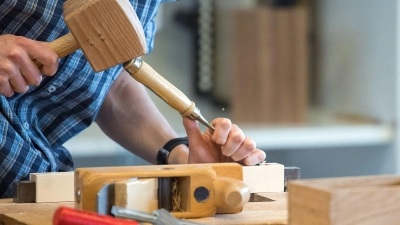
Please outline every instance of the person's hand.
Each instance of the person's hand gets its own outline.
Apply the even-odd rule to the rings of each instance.
[[[55,75],[58,67],[58,56],[53,50],[44,43],[28,39],[20,36],[8,35],[0,35],[0,94],[9,97],[15,93],[13,92],[24,93],[28,90],[30,84],[35,86],[39,85],[42,79],[42,74],[49,76]],[[34,61],[38,62],[43,65],[38,68]]]
[[[204,163],[227,162],[238,162],[247,165],[253,165],[263,161],[266,157],[265,152],[256,148],[256,144],[252,139],[245,137],[242,130],[236,125],[231,123],[230,119],[220,118],[214,119],[211,123],[215,126],[215,130],[211,131],[209,128],[202,134],[197,122],[184,117],[183,118],[183,123],[188,136],[189,146],[189,154],[188,163]]]

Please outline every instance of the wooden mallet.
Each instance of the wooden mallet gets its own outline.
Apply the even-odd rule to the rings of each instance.
[[[214,129],[213,125],[206,120],[201,114],[199,109],[195,105],[187,96],[161,76],[147,64],[138,58],[146,53],[147,48],[143,29],[135,12],[128,0],[90,0],[86,1],[78,0],[69,0],[64,3],[64,9],[65,21],[71,33],[49,43],[50,47],[55,50],[60,58],[70,54],[81,48],[94,71],[98,72],[109,68],[119,64],[124,63],[125,70],[130,73],[132,77],[149,88],[173,108],[183,115],[193,120],[197,120],[208,127]]]
[[[55,50],[60,58],[68,55],[81,48],[94,71],[98,72],[130,60],[146,53],[146,44],[143,30],[137,15],[128,0],[91,0],[87,1],[75,0],[67,0],[63,6],[65,21],[71,33],[68,34],[50,43],[50,47]]]

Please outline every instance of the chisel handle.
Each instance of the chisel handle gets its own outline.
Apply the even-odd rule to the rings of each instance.
[[[168,81],[160,75],[150,66],[139,58],[136,58],[131,61],[124,63],[124,67],[127,72],[136,80],[144,85],[152,91],[162,99],[170,106],[174,109],[178,111],[181,115],[185,116],[193,120],[197,120],[205,125],[211,129],[214,129],[213,125],[208,122],[201,114],[199,109],[195,107],[195,103],[193,102],[183,93]]]

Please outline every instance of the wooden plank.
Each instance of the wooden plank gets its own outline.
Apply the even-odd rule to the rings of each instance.
[[[265,224],[272,225],[279,225],[288,224],[287,199],[287,193],[283,192],[277,193],[257,193],[274,201],[268,202],[250,202],[245,205],[242,212],[235,214],[218,214],[213,217],[200,218],[196,219],[190,219],[190,221],[198,222],[203,224],[218,225],[222,224],[229,225],[246,225],[250,224],[255,225]]]
[[[278,7],[268,10],[272,17],[276,27],[276,31],[273,37],[275,40],[275,44],[277,47],[275,66],[274,76],[276,76],[275,80],[276,102],[275,106],[277,106],[275,110],[276,120],[279,123],[291,122],[291,114],[293,113],[292,106],[297,97],[293,95],[293,86],[299,85],[294,82],[294,80],[297,74],[293,70],[296,63],[292,53],[293,43],[293,39],[298,38],[293,36],[291,31],[292,29],[293,20],[291,17],[294,12],[291,7]],[[268,51],[266,47],[264,50]]]
[[[310,11],[308,3],[301,2],[294,11],[292,21],[294,23],[292,27],[293,31],[292,37],[296,37],[293,41],[293,47],[292,52],[294,59],[296,62],[293,66],[293,70],[297,75],[293,77],[292,85],[294,83],[293,90],[293,95],[292,97],[296,100],[292,102],[292,110],[291,117],[293,121],[302,122],[306,121],[309,105],[309,83],[311,70],[310,61],[311,55],[310,50],[311,52],[310,32],[309,17]]]
[[[234,54],[232,58],[233,74],[233,90],[231,102],[232,108],[232,120],[243,123],[285,124],[302,123],[306,121],[306,114],[308,107],[308,59],[309,55],[308,51],[309,43],[307,39],[308,35],[308,7],[304,3],[291,7],[282,7],[276,8],[268,7],[257,9],[242,9],[235,12],[233,17],[234,21],[233,35],[234,39]]]
[[[1,216],[0,220],[2,225],[52,225],[52,218],[55,210],[50,210],[52,211],[42,211],[39,213],[31,213],[33,212],[27,213],[10,213],[1,215]]]
[[[308,180],[289,181],[288,191],[289,191],[289,221],[291,225],[306,224],[339,225],[351,224],[353,225],[364,224],[379,224],[392,225],[399,224],[400,218],[400,206],[398,203],[400,199],[400,176],[391,176],[386,176],[347,177],[339,178],[312,179]]]
[[[287,224],[288,219],[287,206],[287,193],[257,193],[274,201],[264,202],[252,202],[245,204],[242,212],[233,214],[218,214],[213,217],[210,217],[195,219],[190,220],[206,224],[229,224],[233,225],[264,224],[274,224],[278,225]],[[55,203],[13,203],[11,199],[0,199],[0,224],[9,225],[9,224],[28,225],[46,225],[51,223],[54,212],[61,204],[69,207],[73,207],[73,202]]]
[[[243,182],[249,186],[251,194],[252,193],[275,192],[284,192],[284,165],[276,163],[265,163],[260,166],[243,166]]]
[[[259,37],[257,33],[258,30],[256,25],[249,26],[249,24],[254,24],[260,21],[264,21],[258,19],[260,15],[258,12],[244,10],[246,11],[235,11],[233,14],[234,25],[233,30],[233,42],[234,44],[232,60],[233,71],[232,78],[232,97],[231,101],[232,109],[232,120],[236,122],[240,122],[248,120],[249,115],[251,115],[251,119],[259,121],[260,117],[264,116],[268,117],[272,114],[263,114],[263,107],[258,107],[256,111],[258,113],[253,113],[254,102],[259,102],[261,96],[257,93],[260,89],[260,85],[264,84],[258,80],[259,69],[257,56]],[[270,92],[270,87],[268,83],[264,90]],[[264,95],[267,101],[271,95]]]
[[[13,199],[9,198],[5,199],[0,199],[0,214],[13,213],[17,213],[30,212],[37,213],[42,211],[51,210],[56,210],[54,209],[61,205],[66,206],[72,207],[74,206],[74,202],[66,202],[46,203],[15,203],[14,204]]]
[[[44,203],[14,203],[12,199],[0,199],[0,224],[9,225],[42,225],[52,224],[52,218],[54,213],[56,209],[60,206],[74,207],[74,202],[66,202]]]
[[[51,172],[47,173],[30,173],[30,180],[35,182],[36,190],[36,203],[49,202],[57,202],[70,201],[74,201],[74,172]]]

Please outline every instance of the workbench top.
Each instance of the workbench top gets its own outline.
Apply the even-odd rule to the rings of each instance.
[[[269,224],[280,225],[288,223],[287,200],[287,193],[262,193],[261,195],[272,200],[265,202],[250,202],[245,205],[242,212],[235,214],[218,214],[212,217],[193,219],[193,221],[206,224],[227,224],[231,225],[262,224]],[[54,212],[60,205],[71,207],[75,204],[72,202],[46,203],[15,203],[10,199],[0,199],[0,224],[5,225],[51,225]]]

